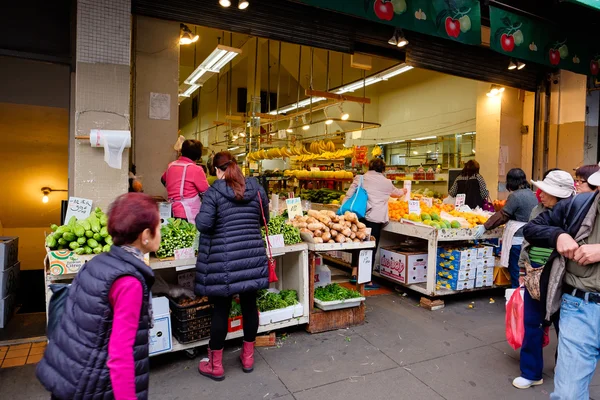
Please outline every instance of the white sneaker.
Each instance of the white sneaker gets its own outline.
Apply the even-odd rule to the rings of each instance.
[[[536,381],[529,380],[522,377],[517,377],[512,381],[513,386],[519,389],[526,389],[531,387],[532,386],[542,385],[543,383],[543,379]]]

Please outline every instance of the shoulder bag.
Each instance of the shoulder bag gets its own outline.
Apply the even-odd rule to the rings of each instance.
[[[368,196],[366,191],[363,187],[363,175],[361,175],[359,181],[358,187],[357,187],[355,192],[350,198],[345,200],[338,210],[337,215],[343,215],[347,211],[353,212],[360,218],[365,218],[367,209]]]
[[[265,215],[261,195],[259,190],[258,195],[261,213],[263,220],[265,228],[265,236],[267,245],[268,253],[269,283],[278,282],[278,278],[276,274],[276,262],[272,255],[271,245],[270,244],[268,226]]]

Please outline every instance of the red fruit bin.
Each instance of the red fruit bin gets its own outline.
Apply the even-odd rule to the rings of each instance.
[[[228,323],[228,332],[235,332],[240,330],[244,327],[243,326],[242,316],[236,316],[238,317],[229,318]]]

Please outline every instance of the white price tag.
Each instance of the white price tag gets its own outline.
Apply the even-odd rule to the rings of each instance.
[[[269,242],[271,246],[271,248],[281,248],[285,247],[284,238],[282,234],[278,234],[280,235],[269,235]]]
[[[68,206],[65,218],[65,224],[74,216],[78,220],[83,220],[89,217],[91,213],[93,204],[92,200],[82,198],[74,197],[70,197],[68,202]]]
[[[422,198],[422,200],[428,207],[432,207],[433,205],[433,198],[429,197],[426,197]]]
[[[372,267],[372,258],[373,250],[361,250],[359,254],[358,272],[358,276],[357,281],[359,284],[369,282],[371,281]]]
[[[301,199],[299,198],[291,198],[286,200],[286,204],[288,213],[288,218],[289,220],[293,220],[296,216],[302,216],[303,212],[302,213]]]
[[[171,218],[172,214],[172,204],[168,202],[160,202],[159,205],[159,211],[161,222],[163,226],[168,224],[168,219]]]
[[[408,201],[409,205],[409,214],[414,214],[412,213],[419,215],[421,214],[420,201],[418,200],[410,200]]]
[[[455,207],[457,207],[457,208],[465,204],[466,194],[459,194],[456,196],[455,203]]]
[[[408,202],[410,200],[411,194],[412,181],[408,180],[405,180],[404,183],[404,188],[406,192],[405,195],[405,201],[407,201]]]
[[[195,272],[191,271],[189,272],[183,272],[178,274],[178,285],[184,288],[190,289],[192,290],[194,289],[195,277]]]

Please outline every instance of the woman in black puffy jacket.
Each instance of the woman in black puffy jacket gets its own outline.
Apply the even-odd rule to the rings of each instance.
[[[222,358],[225,338],[227,334],[228,318],[233,295],[239,294],[243,320],[244,342],[240,358],[244,372],[251,372],[253,368],[254,345],[259,323],[256,303],[257,291],[268,287],[268,264],[265,246],[260,231],[263,220],[260,197],[265,217],[268,221],[268,199],[264,190],[254,178],[245,178],[231,153],[221,152],[215,155],[213,163],[216,168],[218,179],[205,194],[201,208],[196,220],[197,229],[201,232],[196,270],[195,293],[200,296],[207,296],[214,307],[211,324],[211,332],[208,350],[208,358],[201,361],[199,367],[199,373],[215,380],[224,380],[224,372]]]

